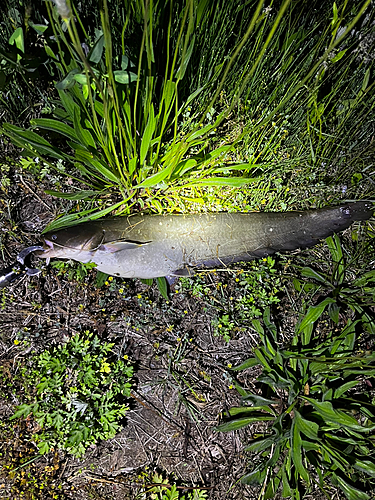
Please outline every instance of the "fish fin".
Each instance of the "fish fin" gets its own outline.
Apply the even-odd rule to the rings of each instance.
[[[192,268],[188,267],[183,267],[183,268],[175,270],[176,271],[171,272],[169,276],[172,277],[174,276],[179,277],[189,277],[194,275],[195,273],[195,272]]]
[[[178,276],[165,276],[165,278],[169,286],[170,286],[176,282],[178,278]]]
[[[100,245],[97,250],[106,252],[113,253],[124,250],[133,250],[145,245],[146,245],[152,242],[142,242],[126,241],[119,240],[115,241],[106,243]]]

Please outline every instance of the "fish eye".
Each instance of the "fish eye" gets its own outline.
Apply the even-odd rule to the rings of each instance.
[[[56,240],[57,239],[57,235],[53,234],[51,237],[52,240]]]

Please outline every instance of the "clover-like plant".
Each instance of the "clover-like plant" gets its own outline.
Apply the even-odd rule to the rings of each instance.
[[[76,456],[81,456],[91,444],[114,437],[121,429],[121,423],[128,409],[127,399],[130,395],[131,379],[134,368],[127,362],[118,358],[112,350],[114,344],[103,342],[97,337],[88,332],[76,335],[63,345],[52,348],[32,357],[29,363],[22,371],[25,389],[28,396],[28,401],[18,406],[11,419],[31,416],[37,422],[39,429],[33,436],[41,454],[47,453],[52,449],[64,449]]]

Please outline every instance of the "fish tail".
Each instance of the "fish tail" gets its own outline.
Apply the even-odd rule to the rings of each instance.
[[[342,207],[341,206],[342,211],[346,214],[346,216],[350,218],[352,222],[357,221],[369,220],[372,216],[374,211],[374,207],[372,203],[368,202],[355,202]]]
[[[301,212],[289,212],[276,214],[269,221],[269,226],[265,227],[265,232],[263,237],[259,239],[258,247],[255,249],[248,248],[248,253],[255,257],[265,257],[279,251],[288,251],[307,248],[318,244],[321,240],[346,229],[355,221],[362,221],[370,219],[373,214],[372,204],[367,202],[356,202],[339,206]]]
[[[303,248],[309,247],[314,245],[320,240],[328,237],[335,233],[341,232],[351,226],[354,221],[364,221],[371,218],[374,210],[371,203],[367,202],[350,203],[336,207],[326,208],[314,211],[306,211],[307,218],[303,226],[306,231],[303,231],[306,236],[306,240],[302,237],[300,241],[300,247]]]

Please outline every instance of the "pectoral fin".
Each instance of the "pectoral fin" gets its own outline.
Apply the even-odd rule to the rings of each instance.
[[[193,269],[188,267],[184,267],[180,269],[178,269],[170,273],[169,276],[184,277],[189,277],[194,275],[195,273]]]
[[[98,249],[100,251],[111,253],[114,253],[119,251],[128,250],[134,250],[142,246],[144,246],[149,244],[152,242],[138,242],[126,240],[116,240],[118,241],[114,241],[106,243],[100,245]]]

